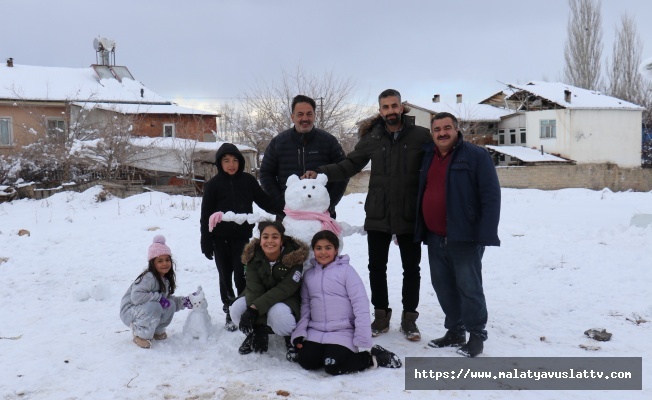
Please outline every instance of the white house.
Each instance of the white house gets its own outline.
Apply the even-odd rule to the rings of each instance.
[[[641,136],[643,107],[593,91],[583,89],[562,83],[532,81],[525,84],[508,84],[508,89],[497,93],[481,102],[483,104],[501,106],[517,112],[503,117],[498,125],[497,140],[499,147],[503,145],[519,145],[539,149],[579,163],[612,163],[622,167],[641,167]]]

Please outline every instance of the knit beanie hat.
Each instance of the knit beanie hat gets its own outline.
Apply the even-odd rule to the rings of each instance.
[[[162,255],[171,255],[171,251],[169,247],[165,244],[167,239],[162,235],[157,235],[153,238],[153,242],[150,246],[148,250],[148,261],[153,259]]]

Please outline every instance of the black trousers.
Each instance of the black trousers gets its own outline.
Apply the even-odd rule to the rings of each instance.
[[[307,370],[314,370],[323,367],[326,373],[333,375],[337,375],[363,371],[373,365],[371,354],[365,351],[356,353],[344,346],[333,344],[323,344],[310,341],[304,341],[302,348],[298,350],[298,362],[300,366]]]
[[[392,238],[392,234],[376,231],[367,231],[369,262],[369,274],[371,294],[371,302],[375,309],[385,309],[389,308],[387,280],[387,268],[389,248]],[[419,302],[420,278],[421,242],[414,242],[414,234],[403,234],[397,236],[403,271],[402,298],[403,310],[407,312],[416,312]]]
[[[244,247],[248,243],[248,239],[234,239],[218,238],[214,240],[214,248],[215,262],[219,276],[220,295],[223,305],[229,306],[236,297],[232,284],[232,279],[235,283],[238,296],[244,291],[246,283],[244,266],[241,261],[241,257]]]

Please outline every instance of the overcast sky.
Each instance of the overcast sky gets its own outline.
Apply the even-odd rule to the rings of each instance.
[[[568,0],[480,0],[436,1],[333,0],[325,1],[273,0],[240,1],[116,0],[101,2],[82,0],[0,0],[0,12],[4,16],[0,29],[0,58],[14,57],[15,64],[72,67],[86,67],[96,62],[92,41],[99,36],[116,41],[116,65],[126,65],[137,79],[159,94],[186,104],[200,101],[214,104],[234,101],[258,79],[262,81],[279,80],[282,70],[290,71],[301,65],[304,70],[318,74],[331,69],[337,75],[355,81],[359,98],[373,102],[380,91],[390,87],[398,89],[407,101],[429,101],[433,94],[441,94],[441,102],[455,102],[455,93],[463,93],[465,101],[477,102],[504,88],[499,82],[524,83],[529,80],[560,81],[563,69],[563,53],[568,15]],[[623,12],[633,16],[644,45],[642,59],[652,57],[652,0],[602,0],[604,56],[611,56],[615,28]]]

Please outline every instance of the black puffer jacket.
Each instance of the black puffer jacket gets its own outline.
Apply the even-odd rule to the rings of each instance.
[[[224,212],[231,211],[235,213],[253,213],[252,205],[254,202],[265,211],[276,215],[279,211],[271,197],[266,194],[252,175],[244,172],[245,159],[235,145],[228,143],[221,145],[216,154],[216,165],[219,173],[205,184],[201,210],[200,229],[202,237],[202,248],[206,243],[207,238],[212,237],[239,238],[250,239],[254,225],[246,223],[240,224],[233,222],[220,222],[210,233],[208,227],[209,217],[215,212],[220,211]],[[221,158],[228,154],[236,156],[240,162],[238,170],[235,175],[230,175],[221,168]]]
[[[335,137],[326,131],[315,128],[310,132],[303,134],[296,132],[294,127],[278,134],[270,143],[265,151],[260,170],[260,181],[263,189],[276,201],[284,207],[285,201],[284,196],[287,178],[294,173],[299,177],[309,170],[314,170],[320,166],[341,161],[345,156],[341,146]],[[327,188],[330,198],[330,209],[334,209],[341,199],[348,183],[348,178],[338,182],[327,183]]]
[[[363,122],[359,129],[360,139],[353,150],[342,162],[319,167],[316,172],[326,173],[330,182],[348,178],[358,173],[371,161],[371,168],[368,193],[365,204],[366,217],[364,227],[368,231],[377,231],[395,234],[413,234],[415,226],[419,173],[424,152],[423,145],[433,140],[428,129],[410,123],[403,117],[403,127],[397,139],[393,140],[391,134],[386,130],[384,120],[378,115]],[[404,114],[408,112],[408,108],[404,106]]]

